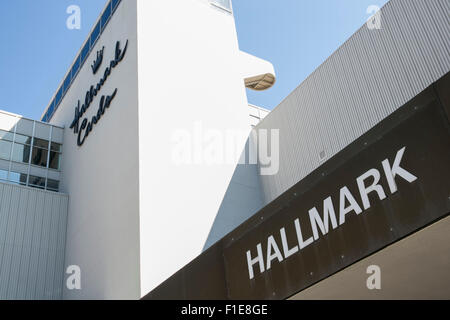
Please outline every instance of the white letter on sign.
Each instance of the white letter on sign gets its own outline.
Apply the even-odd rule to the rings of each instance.
[[[389,186],[391,193],[395,193],[398,189],[395,180],[397,174],[410,183],[414,182],[418,178],[399,166],[402,159],[406,147],[404,147],[398,151],[392,167],[391,167],[387,158],[382,163],[383,167]]]
[[[257,244],[257,252],[258,254],[256,258],[252,260],[251,255],[251,251],[249,250],[246,252],[248,264],[249,278],[252,279],[254,278],[254,274],[253,267],[254,264],[259,263],[260,271],[262,274],[265,270],[265,269],[263,257],[262,248],[261,244]]]
[[[382,200],[386,198],[385,192],[382,187],[379,183],[380,175],[379,171],[375,169],[371,169],[361,176],[357,178],[357,183],[360,193],[364,208],[366,211],[370,206],[370,202],[368,196],[369,193],[373,191],[377,192],[379,199]],[[368,177],[373,177],[373,182],[370,186],[366,187],[364,182]]]

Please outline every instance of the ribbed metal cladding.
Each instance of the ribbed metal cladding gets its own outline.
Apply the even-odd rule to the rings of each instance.
[[[64,265],[68,196],[61,194],[8,184],[0,183],[0,299],[62,299],[62,292],[64,276]]]
[[[256,129],[280,129],[280,163],[278,175],[260,176],[266,202],[270,202],[321,165],[322,161],[327,160],[449,71],[450,67],[450,0],[391,0],[381,9],[381,29],[369,29],[365,24],[318,68],[258,125]],[[325,151],[325,159],[321,160],[319,155]]]

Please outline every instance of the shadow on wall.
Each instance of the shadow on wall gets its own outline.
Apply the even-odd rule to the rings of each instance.
[[[246,162],[241,161],[236,167],[224,197],[215,218],[207,239],[204,246],[203,251],[207,250],[211,246],[260,210],[264,205],[264,200],[261,187],[258,164],[249,164]],[[245,147],[241,154],[241,159],[248,159],[249,142],[248,138]]]

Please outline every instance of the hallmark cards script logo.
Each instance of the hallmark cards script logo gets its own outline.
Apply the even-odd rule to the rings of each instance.
[[[122,50],[119,41],[116,42],[115,53],[114,59],[110,61],[110,65],[106,68],[102,77],[96,85],[91,85],[89,90],[85,94],[84,104],[81,105],[80,99],[75,108],[75,113],[74,118],[70,126],[70,128],[74,130],[74,134],[78,134],[77,141],[78,146],[82,146],[85,140],[106,111],[110,106],[117,93],[118,89],[117,88],[109,95],[103,95],[100,100],[97,113],[92,116],[89,121],[87,117],[80,123],[81,119],[90,106],[94,99],[98,94],[112,72],[119,63],[123,60],[127,50],[128,40]],[[97,54],[97,58],[91,67],[95,75],[100,67],[103,60],[103,54],[104,46]]]

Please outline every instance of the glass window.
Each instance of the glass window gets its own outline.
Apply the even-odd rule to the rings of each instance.
[[[87,57],[89,53],[90,47],[90,43],[89,38],[88,40],[83,48],[81,52],[81,63],[83,63]]]
[[[47,120],[49,120],[49,119],[52,115],[55,108],[55,100],[53,100],[50,105],[47,111]]]
[[[120,0],[112,0],[112,9],[115,10],[117,6],[120,2]]]
[[[48,150],[35,147],[33,147],[32,155],[31,164],[38,166],[47,167],[47,162]]]
[[[217,5],[230,11],[231,11],[231,0],[211,0],[211,3],[213,3]]]
[[[102,25],[102,29],[103,31],[111,15],[111,3],[109,3],[106,8],[103,14],[102,13],[101,21]]]
[[[71,77],[70,73],[69,73],[64,81],[64,92],[68,92],[67,91],[70,85],[71,81]]]
[[[45,187],[45,178],[31,175],[29,177],[29,185],[31,186],[40,188],[44,189]]]
[[[17,142],[23,144],[25,144],[30,145],[31,143],[31,137],[25,135],[17,134],[16,133],[15,142]]]
[[[98,22],[98,23],[92,32],[90,40],[90,44],[91,48],[95,45],[96,41],[99,36],[100,32],[100,22]]]
[[[34,137],[33,146],[41,148],[48,149],[49,143],[49,141],[37,138],[35,138]]]
[[[11,159],[10,158],[11,152],[12,142],[4,140],[0,140],[0,158],[7,160]]]
[[[55,111],[60,102],[62,97],[62,88],[59,88],[59,89],[56,95],[55,100]]]
[[[50,179],[48,179],[47,182],[47,190],[55,191],[58,192],[59,190],[59,181],[54,180]]]
[[[20,144],[14,143],[13,151],[12,160],[18,162],[29,163],[30,151],[31,146]]]
[[[27,174],[23,174],[14,172],[10,172],[9,178],[9,182],[10,181],[14,183],[22,185],[26,185],[27,179]]]
[[[4,170],[0,170],[0,180],[7,180],[8,175],[8,171]]]
[[[80,57],[79,55],[73,64],[73,66],[71,72],[72,78],[74,78],[77,74],[79,70],[80,64]]]
[[[49,164],[49,168],[57,170],[61,169],[60,168],[60,161],[61,155],[60,153],[51,151],[50,154]]]
[[[51,145],[51,151],[61,152],[61,149],[62,145],[58,143],[52,142]]]
[[[14,134],[13,133],[8,131],[0,130],[0,139],[5,140],[7,140],[12,141],[13,139]]]

